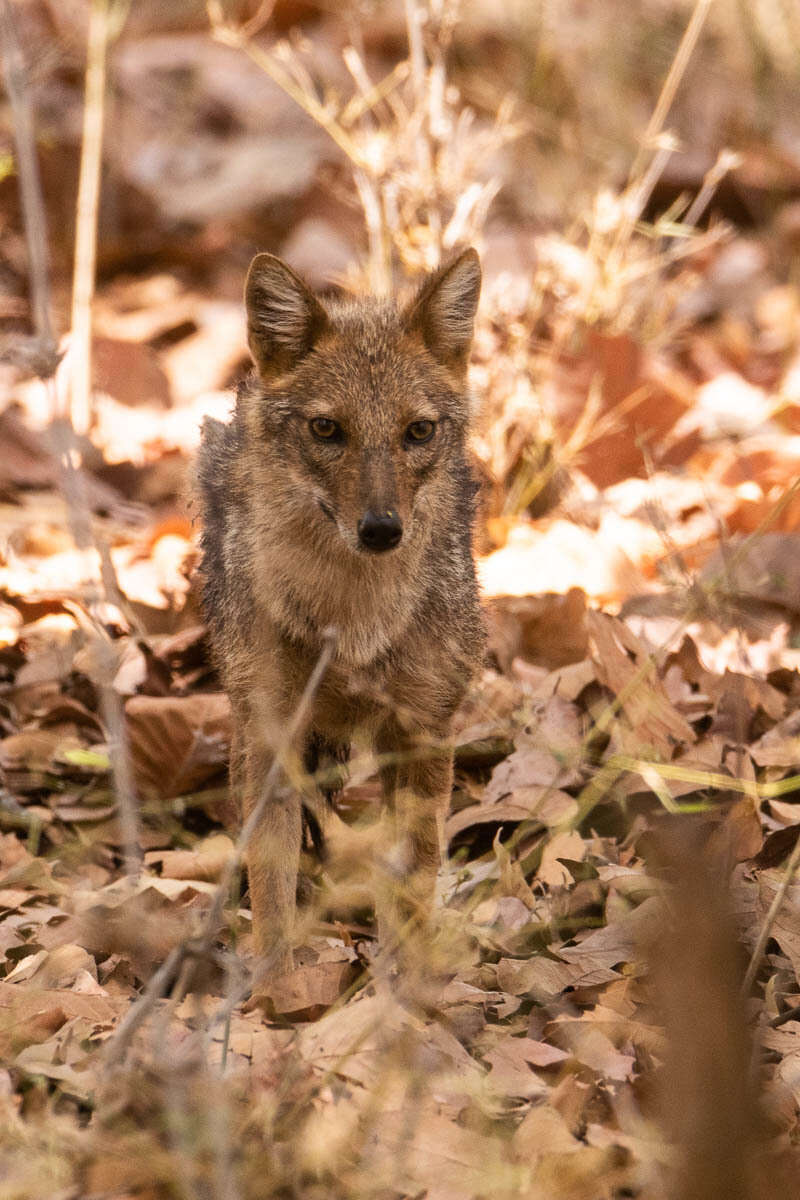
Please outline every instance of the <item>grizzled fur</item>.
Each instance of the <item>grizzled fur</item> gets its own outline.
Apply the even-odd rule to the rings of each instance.
[[[466,450],[470,410],[464,379],[481,279],[477,255],[470,249],[428,279],[410,304],[401,308],[393,300],[320,301],[280,259],[259,254],[251,266],[246,287],[249,341],[257,372],[241,387],[231,424],[206,420],[198,468],[203,518],[204,601],[219,665],[232,700],[237,738],[233,775],[247,814],[256,802],[267,771],[330,627],[337,631],[336,654],[319,692],[302,744],[293,748],[296,763],[314,767],[322,756],[342,762],[355,735],[387,757],[381,778],[396,830],[386,856],[395,880],[382,920],[419,918],[429,909],[440,853],[440,824],[452,786],[451,718],[483,653],[483,636],[471,549],[474,490]],[[247,849],[255,943],[265,977],[292,969],[292,924],[302,818],[292,769]],[[397,545],[369,546],[362,535],[370,513],[391,524]]]

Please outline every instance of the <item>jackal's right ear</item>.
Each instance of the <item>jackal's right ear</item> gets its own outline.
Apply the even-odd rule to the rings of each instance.
[[[267,376],[276,374],[292,368],[311,350],[327,326],[328,316],[319,301],[304,282],[283,261],[268,253],[260,253],[251,263],[245,286],[245,300],[248,323],[248,344],[254,360],[261,374]]]
[[[481,269],[478,254],[473,248],[469,248],[428,277],[403,317],[405,328],[420,333],[429,351],[443,364],[452,368],[464,368],[472,339],[474,322],[481,286]]]

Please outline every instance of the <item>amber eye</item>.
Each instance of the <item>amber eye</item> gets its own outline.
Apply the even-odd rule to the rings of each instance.
[[[410,424],[406,430],[405,439],[408,443],[419,444],[429,441],[432,437],[436,427],[434,422],[430,420],[419,420]]]
[[[332,419],[325,417],[318,417],[310,420],[310,427],[313,434],[317,439],[327,441],[338,440],[341,436],[341,427]]]

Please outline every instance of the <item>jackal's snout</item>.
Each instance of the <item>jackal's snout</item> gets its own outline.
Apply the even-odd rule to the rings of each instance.
[[[397,546],[402,538],[403,530],[402,522],[397,512],[391,509],[376,512],[369,508],[358,522],[357,530],[360,544],[363,548],[372,552],[384,552]]]

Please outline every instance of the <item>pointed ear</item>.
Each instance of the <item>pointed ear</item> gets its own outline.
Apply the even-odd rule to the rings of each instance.
[[[292,368],[310,351],[327,326],[328,318],[323,306],[303,281],[281,260],[267,252],[256,256],[251,263],[245,286],[245,298],[248,326],[248,345],[261,375],[269,376]]]
[[[429,277],[423,284],[417,296],[405,312],[403,320],[407,330],[420,332],[428,349],[443,365],[457,368],[465,365],[472,339],[474,322],[481,286],[481,271],[479,257],[474,248],[469,248]]]

